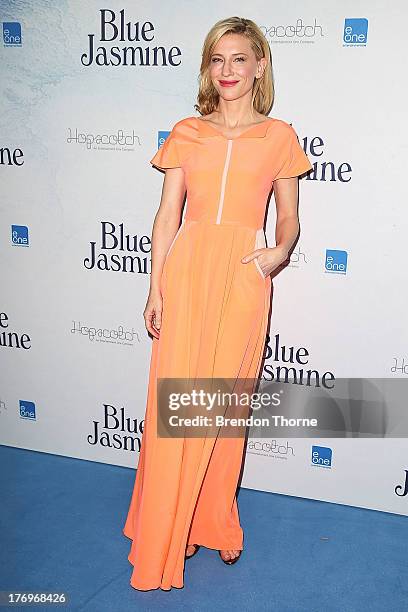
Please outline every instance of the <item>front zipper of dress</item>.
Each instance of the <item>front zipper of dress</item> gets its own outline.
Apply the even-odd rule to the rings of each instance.
[[[229,167],[231,155],[233,140],[228,138],[228,144],[222,178],[220,196],[216,221],[216,224],[220,224],[224,202],[226,181]]]

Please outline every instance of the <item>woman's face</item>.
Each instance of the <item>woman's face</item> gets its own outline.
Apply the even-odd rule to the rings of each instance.
[[[239,98],[252,91],[253,84],[255,76],[261,77],[267,61],[263,58],[257,62],[255,54],[250,45],[249,39],[245,36],[237,34],[225,34],[219,40],[213,50],[210,60],[209,73],[213,84],[220,96],[227,100],[233,100]]]

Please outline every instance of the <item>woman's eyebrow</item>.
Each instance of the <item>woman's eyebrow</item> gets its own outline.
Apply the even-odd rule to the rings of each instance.
[[[238,52],[236,53],[231,54],[233,55],[248,55],[247,53],[243,52]],[[214,53],[211,55],[218,55],[222,56],[222,54],[220,53]]]

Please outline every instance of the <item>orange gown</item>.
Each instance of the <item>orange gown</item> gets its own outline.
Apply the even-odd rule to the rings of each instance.
[[[149,163],[161,169],[182,167],[185,175],[187,202],[184,218],[166,255],[161,280],[163,307],[160,339],[153,338],[148,386],[146,414],[139,463],[123,534],[132,540],[128,560],[133,566],[130,585],[139,590],[182,588],[184,584],[185,551],[188,544],[199,544],[215,550],[243,549],[243,531],[240,525],[236,496],[237,485],[243,459],[244,437],[166,438],[157,436],[157,378],[176,377],[215,377],[256,379],[259,375],[264,348],[270,304],[271,278],[264,275],[256,258],[247,264],[240,262],[243,256],[266,245],[264,222],[267,201],[274,179],[297,176],[313,168],[291,125],[277,118],[268,118],[231,140],[203,119],[193,116],[179,120]]]

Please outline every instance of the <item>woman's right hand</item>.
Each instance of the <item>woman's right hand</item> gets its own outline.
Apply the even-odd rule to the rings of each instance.
[[[161,294],[159,290],[150,290],[148,298],[145,309],[143,315],[145,320],[145,324],[147,331],[153,335],[154,337],[159,338],[159,333],[161,325],[162,311],[162,306],[163,302]]]

